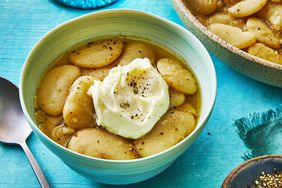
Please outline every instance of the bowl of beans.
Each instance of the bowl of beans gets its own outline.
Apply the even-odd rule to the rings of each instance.
[[[282,87],[282,57],[281,44],[282,38],[281,34],[282,24],[282,6],[281,1],[277,0],[213,0],[209,1],[199,0],[173,0],[174,6],[178,14],[189,30],[198,37],[208,50],[217,56],[222,62],[227,64],[237,71],[249,77],[259,81],[265,83],[278,87]]]
[[[86,15],[69,21],[57,27],[45,35],[35,46],[31,51],[22,69],[20,81],[20,94],[21,104],[26,117],[35,134],[46,147],[56,155],[67,165],[78,173],[98,182],[110,184],[128,184],[143,181],[158,174],[164,170],[195,141],[203,129],[209,117],[215,101],[216,91],[216,76],[214,66],[207,51],[197,38],[185,29],[173,23],[159,17],[142,12],[130,10],[107,10]]]

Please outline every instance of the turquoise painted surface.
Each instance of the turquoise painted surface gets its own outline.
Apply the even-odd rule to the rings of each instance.
[[[241,156],[247,150],[242,142],[236,134],[236,128],[232,126],[233,120],[245,116],[247,112],[262,111],[282,104],[282,89],[276,88],[254,81],[239,74],[228,67],[215,58],[213,58],[216,68],[218,79],[218,94],[216,104],[214,110],[205,130],[191,147],[171,166],[165,171],[159,175],[147,181],[129,186],[135,188],[148,187],[173,187],[208,188],[219,187],[227,174],[235,167],[242,162]],[[22,64],[32,46],[48,31],[59,24],[74,17],[94,11],[75,10],[64,7],[51,0],[31,0],[24,2],[20,0],[1,0],[0,5],[0,76],[7,78],[17,85]],[[111,186],[96,183],[85,178],[79,175],[70,169],[54,155],[44,147],[33,134],[27,142],[43,170],[52,187],[85,187],[106,188]],[[20,148],[16,146],[8,146],[0,143],[0,187],[39,187],[37,180],[24,154]],[[180,20],[177,16],[172,6],[171,0],[156,1],[146,0],[139,1],[125,0],[120,1],[106,8],[129,8],[146,11],[168,19],[183,26]]]

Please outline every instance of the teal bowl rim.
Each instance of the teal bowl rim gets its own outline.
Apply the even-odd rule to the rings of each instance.
[[[57,26],[45,34],[34,46],[29,53],[22,67],[19,83],[19,93],[21,106],[25,116],[29,124],[34,132],[36,136],[39,135],[43,138],[48,142],[56,147],[61,151],[79,159],[86,159],[92,161],[112,163],[118,163],[122,164],[129,163],[135,163],[150,160],[170,151],[178,147],[187,140],[188,140],[192,137],[204,127],[211,113],[214,106],[216,97],[217,89],[217,80],[215,68],[212,60],[208,52],[201,42],[190,32],[181,26],[159,16],[148,13],[141,11],[130,9],[111,9],[109,10],[105,10],[99,11],[92,13],[87,14],[71,19]],[[66,148],[58,144],[46,135],[38,128],[29,115],[25,105],[23,94],[23,88],[25,77],[29,63],[29,59],[30,59],[35,49],[39,46],[45,41],[48,36],[57,31],[72,23],[84,18],[91,17],[94,15],[99,15],[108,14],[112,14],[125,13],[129,13],[141,16],[151,17],[153,19],[159,20],[160,22],[183,32],[195,41],[198,46],[202,51],[208,60],[211,64],[212,69],[210,70],[212,74],[214,82],[213,85],[214,90],[211,94],[212,98],[212,103],[209,107],[208,112],[204,118],[203,116],[204,121],[200,124],[198,123],[195,130],[189,135],[172,147],[159,153],[153,155],[148,157],[141,158],[129,160],[118,160],[102,159],[89,156],[77,153]]]

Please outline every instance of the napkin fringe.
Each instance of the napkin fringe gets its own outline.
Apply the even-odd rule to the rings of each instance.
[[[254,129],[261,126],[265,126],[272,122],[278,122],[276,123],[282,122],[282,107],[280,104],[280,107],[278,107],[273,110],[271,109],[265,112],[259,113],[257,112],[253,113],[249,113],[247,117],[244,117],[234,121],[234,124],[237,128],[237,132],[239,136],[243,141],[245,145],[248,149],[251,149],[247,152],[243,154],[245,155],[241,157],[246,160],[247,160],[254,157],[252,149],[247,140],[248,134],[249,131],[252,130],[254,134],[257,129]]]

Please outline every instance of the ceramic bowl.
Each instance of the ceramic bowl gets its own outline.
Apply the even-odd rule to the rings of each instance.
[[[177,12],[179,16],[187,27],[195,36],[197,36],[207,49],[219,58],[223,63],[227,64],[237,71],[249,77],[264,83],[272,85],[278,87],[282,88],[282,65],[271,62],[257,57],[237,48],[226,42],[222,39],[211,32],[202,24],[201,24],[185,5],[185,0],[173,0],[174,7]]]
[[[278,172],[282,172],[282,155],[264,155],[266,156],[262,156],[251,159],[240,165],[229,174],[224,181],[221,188],[239,188],[250,187],[254,186],[253,184],[258,177],[264,172],[266,174],[273,174],[274,169]]]
[[[207,51],[198,39],[185,29],[171,22],[156,16],[142,12],[130,10],[110,10],[93,13],[73,19],[59,26],[48,33],[39,41],[31,51],[23,66],[20,79],[20,97],[22,108],[27,119],[34,132],[44,145],[62,160],[66,164],[71,168],[80,174],[89,177],[95,181],[110,184],[127,184],[142,181],[156,175],[165,169],[194,142],[204,127],[208,119],[214,104],[216,95],[216,76],[213,63]],[[44,134],[37,126],[34,114],[34,98],[39,81],[42,76],[54,59],[74,46],[78,44],[85,43],[97,39],[114,36],[123,36],[137,38],[149,41],[168,49],[186,61],[188,65],[194,73],[199,81],[202,100],[202,106],[197,126],[193,133],[173,147],[161,153],[145,158],[133,160],[110,160],[94,158],[76,153],[61,146],[56,143]]]

